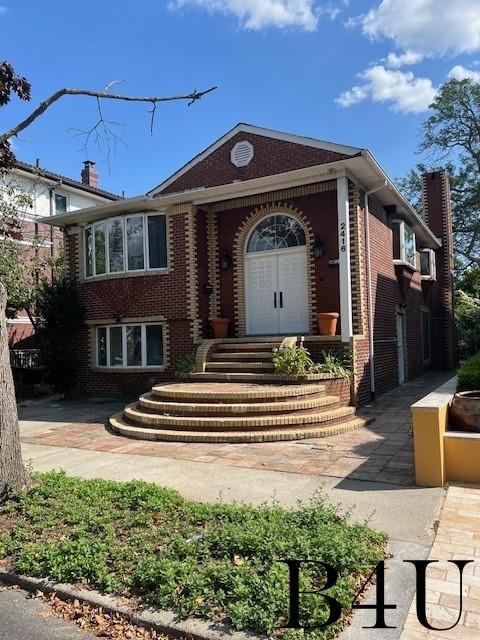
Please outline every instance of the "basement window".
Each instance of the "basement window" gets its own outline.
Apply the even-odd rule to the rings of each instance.
[[[137,214],[129,216],[112,218],[88,225],[84,231],[85,263],[85,278],[106,275],[116,275],[127,272],[139,272],[147,270],[164,270],[168,269],[167,249],[166,218],[164,214]]]
[[[422,279],[427,280],[436,280],[436,259],[435,252],[431,249],[420,249],[420,265],[421,275]]]
[[[96,361],[98,367],[113,368],[137,368],[162,367],[164,363],[164,332],[162,324],[136,324],[122,325],[101,326],[97,328],[96,333],[97,354]]]
[[[392,220],[393,242],[393,251],[394,263],[406,265],[414,269],[417,269],[416,260],[416,240],[414,232],[410,228],[403,220]]]

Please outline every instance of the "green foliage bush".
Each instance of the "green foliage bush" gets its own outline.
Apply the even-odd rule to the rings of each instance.
[[[457,373],[458,380],[457,387],[457,391],[476,390],[480,390],[480,353],[479,353],[466,361],[459,369]]]
[[[175,610],[180,616],[197,615],[210,620],[221,620],[237,628],[270,634],[285,622],[288,612],[288,570],[282,559],[308,559],[324,561],[336,567],[340,576],[330,593],[342,603],[348,616],[359,582],[384,555],[385,537],[361,524],[349,525],[346,515],[326,503],[320,494],[307,504],[288,511],[275,504],[254,507],[242,504],[202,504],[186,501],[175,491],[138,481],[119,483],[103,480],[78,480],[57,472],[40,475],[33,489],[4,504],[4,516],[14,526],[0,534],[0,557],[7,558],[13,571],[60,581],[84,583],[91,587],[118,594],[128,589],[161,608]],[[312,624],[324,621],[329,612],[322,597],[306,595],[302,597],[302,615]],[[304,565],[300,587],[306,591],[314,589],[325,578],[316,564]],[[342,626],[343,621],[312,634],[313,639],[322,640],[333,637]],[[287,637],[300,640],[301,632],[289,631]]]
[[[37,297],[36,310],[38,320],[36,329],[43,363],[46,370],[46,380],[56,388],[67,395],[75,385],[78,371],[78,335],[83,325],[84,309],[79,300],[78,294],[75,286],[66,276],[56,279],[52,283],[45,281],[40,285]]]
[[[455,318],[458,331],[459,343],[460,349],[462,356],[469,356],[480,351],[480,300],[462,291],[457,291],[455,298]]]
[[[272,353],[272,358],[275,373],[301,376],[311,373],[328,373],[340,377],[350,378],[351,374],[351,354],[342,352],[322,351],[322,362],[318,363],[314,362],[308,349],[302,347],[295,346],[274,349]]]
[[[195,365],[196,353],[195,352],[187,354],[178,360],[175,367],[175,371],[177,376],[182,376],[191,373],[195,372]]]

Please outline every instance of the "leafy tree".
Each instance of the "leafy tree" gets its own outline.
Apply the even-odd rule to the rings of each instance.
[[[18,418],[13,381],[10,365],[6,319],[7,307],[7,291],[3,279],[9,287],[8,313],[12,313],[15,306],[26,303],[31,297],[32,285],[37,285],[37,277],[31,280],[19,264],[19,258],[14,249],[6,244],[0,249],[0,255],[6,260],[0,270],[0,498],[10,492],[17,492],[29,483],[21,455]],[[152,132],[157,105],[169,101],[187,101],[189,105],[197,101],[217,87],[175,96],[132,96],[113,93],[109,90],[117,82],[110,82],[102,92],[79,88],[61,88],[45,99],[26,117],[6,131],[0,132],[0,179],[5,180],[5,174],[15,166],[16,159],[12,149],[11,140],[27,128],[63,96],[88,96],[96,101],[98,120],[90,130],[85,132],[87,144],[91,137],[99,143],[103,134],[108,149],[111,141],[117,138],[111,129],[112,123],[104,118],[101,103],[109,100],[148,104],[150,108],[150,128]],[[81,311],[76,304],[74,291],[65,279],[55,280],[50,288],[44,283],[40,283],[40,294],[38,298],[39,311],[42,315],[42,343],[52,350],[46,357],[51,358],[51,366],[58,366],[58,373],[64,376],[64,381],[56,380],[67,393],[74,375],[69,369],[64,355],[72,353],[64,338],[66,332],[72,340],[72,332],[78,319],[82,317]],[[13,97],[26,101],[31,100],[31,86],[26,78],[17,74],[11,63],[5,61],[0,64],[0,108],[8,104]],[[0,196],[0,242],[8,242],[15,237],[14,223],[18,217],[18,206],[14,193]],[[54,336],[55,320],[52,308],[70,323],[68,331],[63,324]],[[62,298],[67,308],[61,308],[60,302]],[[9,264],[15,273],[9,273]],[[74,311],[79,314],[77,318],[73,317]]]
[[[54,387],[62,392],[68,397],[76,382],[78,367],[77,341],[79,333],[83,325],[84,315],[84,310],[79,300],[75,286],[69,278],[64,275],[50,283],[44,281],[40,286],[37,294],[36,305],[37,322],[36,329],[43,363],[46,369],[46,378]]]
[[[472,296],[459,289],[455,295],[455,314],[459,337],[461,356],[467,357],[480,352],[480,298]]]
[[[446,166],[451,182],[454,241],[457,260],[457,272],[461,275],[470,268],[480,266],[480,85],[471,79],[461,80],[451,80],[442,86],[431,106],[432,112],[423,125],[423,140],[419,149],[426,159],[426,163],[417,165],[400,183],[402,189],[413,204],[421,211],[421,174],[442,165]]]

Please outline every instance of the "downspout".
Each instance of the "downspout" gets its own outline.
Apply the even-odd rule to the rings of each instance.
[[[54,252],[54,232],[53,227],[54,226],[50,225],[50,243],[51,241],[50,253],[52,262],[51,267],[51,279],[53,284],[54,276],[54,268],[53,264]],[[50,217],[54,215],[55,211],[54,210],[54,189],[50,187],[49,192],[49,213]]]
[[[388,185],[386,179],[383,184],[365,193],[364,197],[365,201],[364,209],[365,213],[365,231],[366,253],[367,285],[368,329],[369,327],[369,344],[370,394],[371,400],[375,400],[375,369],[374,332],[373,308],[372,293],[372,278],[371,269],[370,238],[370,216],[368,200],[371,195]]]

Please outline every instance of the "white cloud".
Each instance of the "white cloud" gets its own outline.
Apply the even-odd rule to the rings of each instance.
[[[468,69],[461,65],[457,65],[452,68],[448,74],[449,78],[458,80],[471,79],[480,84],[480,72],[474,70]]]
[[[416,64],[423,59],[423,55],[412,51],[407,51],[400,55],[393,52],[389,53],[387,57],[386,62],[387,66],[393,69],[398,69],[403,66]]]
[[[411,51],[429,56],[440,55],[447,53],[470,53],[480,49],[480,0],[383,0],[377,7],[372,9],[362,18],[361,22],[364,33],[372,39],[384,37],[392,40],[397,47],[405,51]]]
[[[394,111],[404,113],[417,113],[427,110],[436,95],[436,90],[433,86],[431,80],[426,78],[416,78],[412,72],[406,72],[388,69],[382,65],[374,65],[358,75],[364,82],[341,94],[336,101],[341,107],[349,107],[370,98],[373,102],[390,103]]]
[[[8,8],[4,6],[0,6],[0,16],[6,14],[8,12]]]
[[[318,18],[314,0],[171,0],[169,7],[175,9],[192,6],[213,12],[236,15],[244,29],[257,30],[268,27],[284,28],[297,27],[307,31],[313,31],[317,28]]]

